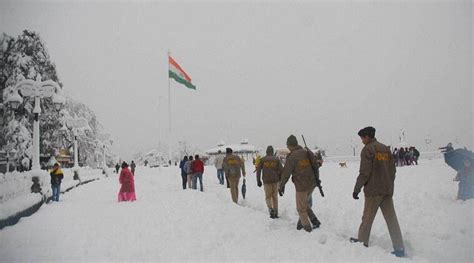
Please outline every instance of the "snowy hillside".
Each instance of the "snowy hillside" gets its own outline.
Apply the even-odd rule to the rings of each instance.
[[[349,237],[355,236],[362,216],[363,200],[353,200],[351,195],[358,169],[358,162],[348,162],[348,168],[341,168],[334,162],[326,162],[320,171],[326,196],[322,198],[314,192],[314,209],[322,223],[321,228],[310,233],[295,230],[297,215],[295,205],[294,188],[289,181],[285,195],[279,199],[281,219],[268,219],[263,190],[256,186],[255,174],[249,174],[247,180],[247,200],[239,200],[240,206],[232,203],[228,189],[218,184],[214,167],[206,166],[204,176],[204,192],[181,189],[181,179],[177,167],[155,168],[138,167],[135,176],[138,201],[131,203],[117,203],[116,198],[119,187],[118,179],[116,174],[73,190],[62,196],[60,202],[45,205],[33,216],[21,219],[17,225],[7,227],[0,231],[0,256],[2,262],[49,261],[156,261],[297,261],[320,262],[372,261],[377,262],[472,262],[474,258],[473,246],[474,232],[473,224],[474,200],[464,202],[456,200],[457,184],[452,180],[456,173],[439,160],[421,160],[419,166],[398,168],[394,201],[409,259],[399,259],[390,254],[391,243],[387,228],[380,212],[377,216],[372,229],[369,249],[349,242]],[[247,162],[247,170],[252,170],[251,164]]]

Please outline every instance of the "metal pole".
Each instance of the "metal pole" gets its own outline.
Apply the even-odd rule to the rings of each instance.
[[[78,161],[78,150],[77,137],[74,133],[74,167],[75,169],[79,168]]]
[[[168,93],[169,92],[168,96],[169,116],[169,133],[168,142],[169,160],[171,160],[171,149],[172,133],[171,110],[171,94],[170,83],[170,79],[168,75]],[[168,49],[168,74],[169,74],[170,67],[169,64],[170,51]]]

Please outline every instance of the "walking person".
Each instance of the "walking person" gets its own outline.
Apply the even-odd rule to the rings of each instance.
[[[187,181],[187,174],[184,166],[185,164],[188,160],[188,156],[184,156],[183,160],[181,160],[179,166],[181,173],[182,181],[182,185],[184,191],[186,189]]]
[[[193,161],[193,157],[191,154],[188,158],[188,161],[184,164],[183,169],[185,172],[186,170],[187,177],[188,189],[192,189],[192,172],[191,165]]]
[[[287,147],[290,151],[286,159],[281,178],[279,189],[279,195],[283,197],[285,186],[291,175],[296,191],[296,205],[299,218],[297,225],[297,230],[303,229],[308,232],[311,232],[313,228],[318,228],[321,224],[314,213],[308,202],[311,195],[316,186],[320,184],[319,175],[319,167],[315,157],[312,152],[301,147],[294,135],[290,135],[287,140]],[[315,166],[316,171],[312,170]]]
[[[136,165],[132,159],[130,166],[132,175],[134,175],[135,171]]]
[[[120,165],[118,162],[115,166],[115,172],[118,174],[119,173]]]
[[[228,179],[231,196],[233,202],[238,204],[238,195],[239,183],[241,175],[245,178],[246,175],[244,162],[242,160],[239,156],[233,154],[232,148],[226,148],[226,156],[223,162],[223,168],[225,173],[225,177]]]
[[[261,159],[256,167],[257,177],[257,186],[260,187],[262,186],[262,178],[265,194],[265,199],[270,215],[271,219],[278,218],[278,194],[279,184],[281,173],[283,169],[281,162],[278,158],[274,156],[274,150],[271,145],[266,148],[266,156]]]
[[[134,177],[130,170],[128,169],[129,165],[125,162],[123,162],[121,168],[122,166],[122,169],[119,177],[119,181],[121,185],[121,186],[120,190],[118,194],[118,202],[127,201],[135,201],[136,199],[135,189],[134,182]]]
[[[59,200],[60,190],[61,186],[61,182],[64,177],[64,175],[62,170],[60,167],[59,163],[55,163],[52,170],[50,172],[51,181],[52,195],[52,201],[54,201],[58,202]]]
[[[223,167],[224,155],[223,155],[221,150],[219,150],[217,156],[215,157],[214,164],[217,170],[217,177],[219,181],[219,184],[223,185],[224,183],[224,172]]]
[[[357,238],[350,238],[350,242],[361,242],[368,248],[371,228],[379,206],[387,224],[394,250],[392,253],[399,257],[405,257],[403,240],[396,214],[394,208],[393,200],[394,184],[396,170],[394,161],[389,148],[385,145],[377,141],[375,137],[375,128],[371,127],[362,128],[358,133],[364,145],[365,145],[361,152],[361,158],[359,174],[353,192],[353,198],[357,200],[362,187],[364,188],[365,201],[362,222],[359,229]]]
[[[200,158],[199,155],[195,155],[195,160],[192,162],[191,166],[192,174],[192,188],[196,190],[197,188],[197,182],[199,179],[200,187],[200,191],[203,192],[203,186],[202,177],[204,170],[204,164]]]
[[[413,146],[414,156],[414,161],[417,166],[418,164],[418,160],[420,156],[420,152],[416,149],[417,148]]]

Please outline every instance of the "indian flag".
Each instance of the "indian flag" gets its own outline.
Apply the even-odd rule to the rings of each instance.
[[[169,78],[172,78],[179,83],[180,83],[186,86],[187,88],[196,90],[196,87],[192,84],[191,79],[189,76],[174,59],[170,56],[169,57]]]

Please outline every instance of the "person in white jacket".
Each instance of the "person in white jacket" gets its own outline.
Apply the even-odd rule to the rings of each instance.
[[[224,183],[224,175],[223,164],[224,156],[221,151],[220,149],[214,161],[214,164],[217,170],[217,177],[218,179],[220,184],[223,185]]]

